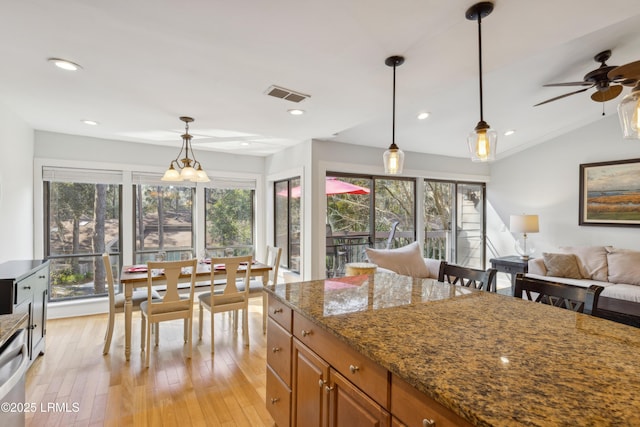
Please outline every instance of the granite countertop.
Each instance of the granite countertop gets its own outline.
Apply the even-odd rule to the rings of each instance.
[[[28,320],[28,313],[20,313],[18,314],[8,314],[0,315],[0,347],[2,347],[7,340],[19,329],[25,327]]]
[[[431,279],[415,279],[394,274],[378,273],[373,276],[360,276],[267,286],[267,291],[281,301],[426,394],[472,423],[481,426],[574,426],[640,425],[640,329],[569,311],[493,293],[483,292],[437,282]]]

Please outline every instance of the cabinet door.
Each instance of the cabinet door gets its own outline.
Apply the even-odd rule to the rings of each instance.
[[[329,371],[329,365],[322,359],[297,340],[293,339],[293,380],[292,425],[303,427],[327,427],[327,406]]]
[[[336,371],[331,368],[330,375],[329,422],[329,427],[389,427],[391,422],[391,418],[390,414]]]

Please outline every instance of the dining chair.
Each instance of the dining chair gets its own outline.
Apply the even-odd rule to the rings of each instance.
[[[166,321],[184,319],[184,340],[187,345],[187,358],[191,358],[192,352],[192,322],[197,263],[196,259],[177,261],[147,262],[147,300],[139,304],[142,315],[141,332],[141,343],[144,347],[146,368],[149,368],[150,352],[151,325]],[[159,301],[153,299],[153,275],[156,270],[161,270],[166,282],[166,288],[164,296]],[[181,275],[190,275],[190,291],[188,297],[180,297],[178,286]],[[158,343],[158,331],[156,327],[156,346]]]
[[[514,297],[572,310],[581,313],[593,315],[596,313],[600,294],[605,288],[595,284],[585,287],[550,281],[534,278],[524,276],[522,273],[518,273],[515,280]]]
[[[495,281],[497,270],[492,268],[485,270],[470,268],[442,262],[439,269],[438,281],[442,282],[446,282],[463,286],[491,292],[496,292],[497,288]]]
[[[112,267],[109,255],[105,252],[102,257],[106,275],[106,283],[108,292],[109,308],[109,314],[107,330],[105,336],[104,342],[103,355],[107,355],[109,352],[113,334],[116,314],[124,312],[125,297],[122,292],[116,293]],[[138,290],[133,292],[132,299],[133,311],[139,311],[141,302],[145,301],[148,297],[147,290]],[[152,298],[159,301],[162,297],[154,290],[152,292]]]
[[[235,257],[211,258],[211,264],[210,291],[199,295],[199,340],[202,339],[204,308],[211,312],[211,353],[214,353],[214,323],[215,313],[243,310],[243,338],[245,346],[249,346],[248,321],[248,304],[250,288],[249,284],[251,271],[252,255]],[[220,290],[220,281],[215,279],[215,271],[223,269],[226,273],[226,281]],[[238,274],[239,272],[242,284],[242,292],[238,288]],[[237,316],[234,316],[234,331],[237,327]]]
[[[250,279],[249,292],[250,297],[261,295],[263,302],[263,333],[266,333],[267,314],[268,310],[267,305],[267,298],[265,294],[264,287],[268,285],[276,284],[278,279],[278,273],[282,248],[271,246],[267,246],[264,264],[272,268],[268,273],[268,279],[267,283],[263,283],[262,279],[254,278]],[[244,284],[241,279],[237,284],[238,291],[241,292],[244,290]]]

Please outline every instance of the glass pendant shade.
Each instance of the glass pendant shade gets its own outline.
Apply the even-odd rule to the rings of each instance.
[[[385,174],[401,174],[403,170],[404,159],[404,155],[403,151],[398,148],[394,143],[383,153],[383,160],[384,164]]]
[[[188,180],[192,181],[196,179],[197,174],[196,170],[192,167],[190,166],[186,166],[188,167],[184,167],[180,173],[182,180]]]
[[[164,181],[174,182],[183,180],[181,177],[179,172],[174,168],[172,164],[170,166],[165,172],[161,180]]]
[[[489,127],[486,123],[481,121],[472,132],[468,135],[468,144],[471,156],[471,160],[475,162],[486,162],[495,160],[495,156],[497,143],[497,132]]]
[[[624,139],[640,139],[640,85],[637,85],[631,93],[625,96],[618,107],[618,112]]]

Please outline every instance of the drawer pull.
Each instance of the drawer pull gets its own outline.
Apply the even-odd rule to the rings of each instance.
[[[327,384],[327,382],[322,379],[319,379],[318,386],[319,384],[319,388],[321,388]]]
[[[354,374],[359,371],[359,367],[356,365],[351,365],[350,364],[349,369],[352,374]]]
[[[334,390],[334,387],[326,386],[325,389],[326,393],[329,393]]]
[[[432,419],[423,419],[422,423],[423,425],[423,427],[434,427],[436,426],[436,422]]]
[[[32,288],[29,286],[23,286],[23,289],[28,290]]]
[[[45,275],[41,275],[37,277],[40,279],[44,279],[47,277]]]
[[[282,313],[283,311],[283,309],[281,308],[277,308],[273,310],[273,314],[275,315],[276,314]]]
[[[280,398],[271,398],[271,403],[272,405],[278,403],[276,402],[280,401]]]
[[[312,334],[312,331],[310,331],[302,330],[301,333],[302,337],[305,337]]]
[[[281,349],[280,347],[273,347],[272,350],[273,353],[276,353],[282,350]]]

